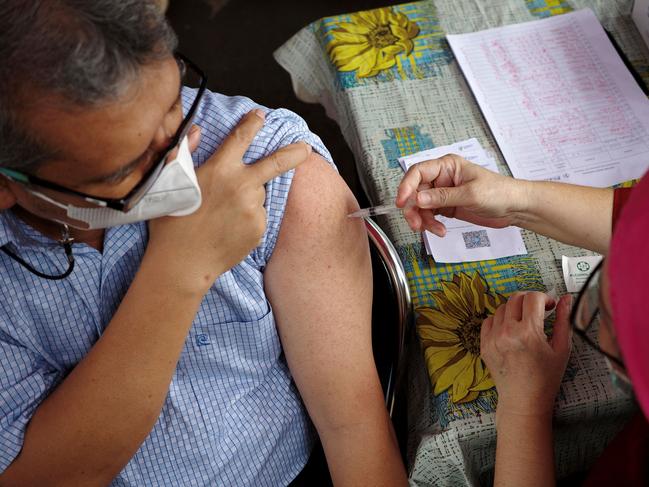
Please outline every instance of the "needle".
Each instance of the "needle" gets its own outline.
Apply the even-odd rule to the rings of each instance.
[[[358,211],[348,214],[348,218],[364,218],[376,216],[390,214],[399,213],[414,206],[414,201],[410,199],[406,201],[406,205],[402,208],[397,207],[395,204],[390,204],[375,206],[358,210]]]

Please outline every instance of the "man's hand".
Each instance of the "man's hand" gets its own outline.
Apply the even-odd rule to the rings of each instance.
[[[525,194],[517,180],[498,174],[478,166],[455,154],[450,154],[438,159],[426,161],[412,166],[405,175],[399,186],[396,201],[397,206],[404,207],[410,199],[416,204],[405,210],[404,215],[410,226],[414,231],[428,230],[439,236],[444,236],[446,230],[444,225],[434,218],[436,214],[459,219],[480,225],[498,228],[513,225],[513,215],[519,207],[525,207]]]
[[[150,432],[159,416],[189,329],[205,292],[219,275],[241,260],[258,243],[266,224],[263,204],[265,197],[264,182],[294,167],[307,158],[311,148],[304,144],[290,145],[252,166],[242,164],[242,157],[263,123],[264,118],[252,113],[247,115],[214,156],[197,171],[203,197],[202,207],[192,215],[180,217],[166,217],[150,222],[150,241],[139,269],[119,307],[98,341],[50,395],[38,407],[27,428],[23,448],[17,458],[0,476],[1,486],[79,485],[96,486],[108,485],[130,460]],[[198,132],[190,133],[190,147],[196,148]]]
[[[566,367],[571,347],[571,332],[569,318],[571,295],[563,296],[557,306],[555,323],[552,338],[548,340],[543,330],[544,313],[554,305],[554,301],[547,295],[539,292],[523,292],[512,295],[508,302],[500,306],[494,315],[487,318],[483,323],[481,333],[481,354],[495,382],[499,397],[498,415],[511,414],[526,416],[551,416],[555,398]]]
[[[295,167],[306,159],[312,151],[306,143],[298,143],[287,146],[252,165],[243,164],[242,159],[249,146],[265,122],[262,110],[254,110],[247,114],[214,155],[196,171],[202,194],[202,206],[193,214],[182,217],[164,217],[149,222],[150,240],[146,253],[154,253],[167,265],[171,265],[187,290],[205,292],[219,275],[238,263],[259,243],[266,226],[266,214],[264,206],[266,182]]]

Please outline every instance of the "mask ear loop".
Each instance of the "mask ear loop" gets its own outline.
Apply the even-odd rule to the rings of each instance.
[[[63,224],[62,235],[61,240],[58,241],[64,248],[64,249],[68,263],[68,269],[63,274],[57,275],[49,275],[38,271],[11,250],[5,245],[0,248],[6,254],[13,259],[30,272],[41,278],[51,280],[59,280],[64,279],[70,275],[73,271],[75,262],[72,252],[72,244],[74,240],[70,235],[69,229],[68,225]]]

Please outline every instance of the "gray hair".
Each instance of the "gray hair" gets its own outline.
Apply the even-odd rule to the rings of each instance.
[[[48,148],[20,127],[20,108],[33,93],[58,95],[73,106],[81,107],[96,106],[113,100],[138,76],[140,68],[170,56],[177,44],[176,37],[155,0],[0,0],[0,165],[29,172],[50,155]]]

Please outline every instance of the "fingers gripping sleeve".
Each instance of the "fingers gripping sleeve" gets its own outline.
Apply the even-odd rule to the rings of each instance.
[[[304,120],[288,110],[280,109],[267,112],[265,125],[258,135],[246,156],[255,149],[256,140],[265,140],[264,157],[287,145],[300,141],[306,142],[320,155],[335,167],[330,154],[318,136],[312,133]],[[267,227],[259,246],[253,252],[252,257],[259,268],[264,268],[271,256],[276,244],[287,201],[294,172],[292,170],[273,179],[266,184],[266,194],[265,207],[267,211]],[[251,161],[260,158],[251,156]]]

